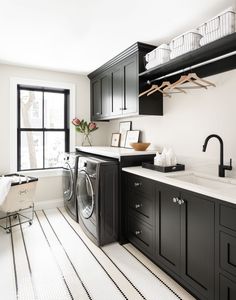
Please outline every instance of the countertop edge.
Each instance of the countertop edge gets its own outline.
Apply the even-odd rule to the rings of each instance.
[[[230,197],[213,191],[213,190],[193,184],[192,183],[182,182],[173,178],[168,177],[166,177],[172,175],[169,173],[161,173],[156,171],[150,170],[145,169],[139,166],[140,167],[128,167],[122,168],[122,171],[147,178],[156,181],[170,185],[200,194],[206,196],[219,200],[227,202],[232,204],[236,204],[236,196],[235,199]],[[195,172],[191,170],[186,170],[188,171],[179,171],[178,174],[181,172],[181,173],[188,174],[195,173]]]

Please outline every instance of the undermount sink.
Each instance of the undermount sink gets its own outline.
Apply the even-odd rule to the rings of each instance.
[[[204,175],[194,174],[196,173],[192,173],[188,174],[176,174],[168,177],[184,182],[189,183],[196,185],[213,190],[222,192],[224,194],[231,195],[235,195],[236,197],[236,182],[233,180],[228,179],[224,178],[224,179],[221,178]]]

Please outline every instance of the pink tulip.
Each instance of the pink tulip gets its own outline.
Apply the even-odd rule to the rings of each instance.
[[[92,122],[90,123],[89,124],[89,129],[90,131],[95,130],[97,126],[96,123]]]
[[[72,124],[76,126],[80,125],[81,121],[77,118],[75,118],[72,120]]]

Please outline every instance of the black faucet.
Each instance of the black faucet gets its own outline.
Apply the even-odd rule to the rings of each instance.
[[[223,154],[224,156],[223,149],[223,142],[222,138],[218,135],[214,134],[210,135],[205,139],[205,141],[203,147],[203,152],[205,152],[207,147],[208,141],[212,138],[217,138],[219,140],[220,144],[220,156],[219,173],[219,177],[225,177],[225,170],[232,170],[232,159],[230,159],[230,165],[224,165],[224,161]]]

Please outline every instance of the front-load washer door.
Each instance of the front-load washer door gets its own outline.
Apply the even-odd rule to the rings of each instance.
[[[91,180],[89,176],[85,170],[81,170],[78,172],[77,185],[77,198],[79,207],[79,211],[82,217],[86,219],[89,219],[93,214],[95,206],[95,199],[93,187]]]
[[[74,183],[73,177],[73,172],[69,164],[66,162],[64,167],[63,170],[63,192],[64,200],[67,201],[71,201],[73,195]]]

